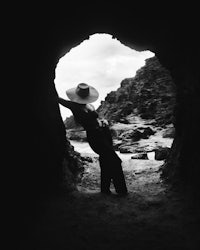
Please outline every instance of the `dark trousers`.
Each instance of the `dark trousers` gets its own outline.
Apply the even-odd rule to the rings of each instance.
[[[113,184],[117,193],[126,193],[127,189],[123,172],[121,164],[121,160],[113,148],[112,141],[112,139],[110,131],[108,127],[104,127],[106,128],[101,128],[87,131],[87,136],[88,142],[90,146],[93,150],[95,152],[99,155],[99,160],[101,171],[101,191],[104,192],[109,192],[111,181],[113,181]]]

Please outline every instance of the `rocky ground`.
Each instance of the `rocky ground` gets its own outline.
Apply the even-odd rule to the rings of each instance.
[[[139,116],[131,115],[126,118],[128,122],[127,124],[121,123],[114,123],[111,128],[113,132],[114,145],[115,149],[120,151],[122,153],[145,153],[157,150],[163,148],[170,148],[173,140],[174,133],[174,129],[173,124],[166,125],[163,127],[155,126],[155,119],[149,120],[143,119]]]
[[[118,197],[112,185],[112,194],[110,197],[99,193],[100,175],[98,158],[94,155],[88,154],[82,154],[87,160],[85,163],[85,171],[81,183],[78,184],[77,190],[68,195],[64,194],[50,199],[43,202],[40,216],[36,221],[36,225],[29,238],[24,240],[23,245],[20,249],[49,249],[62,250],[66,249],[71,250],[102,250],[119,249],[125,250],[132,249],[141,250],[145,249],[173,250],[177,249],[184,250],[197,250],[200,242],[199,224],[200,220],[197,210],[193,206],[161,179],[161,173],[163,161],[149,160],[123,159],[123,168],[129,192],[128,197]]]
[[[127,123],[117,122],[112,124],[110,127],[112,133],[114,148],[121,153],[132,153],[133,158],[135,154],[135,158],[140,157],[147,158],[147,153],[154,152],[156,159],[166,159],[173,141],[174,134],[175,130],[173,124],[169,124],[161,127],[155,125],[155,119],[147,120],[132,114],[126,117]],[[72,143],[76,144],[76,142],[87,142],[86,133],[83,129],[79,128],[66,130],[68,139],[72,141]],[[79,151],[80,149],[76,150]]]
[[[84,163],[84,172],[82,172],[82,180],[78,184],[76,190],[70,193],[64,193],[44,200],[38,209],[39,213],[35,221],[35,226],[24,240],[22,236],[22,244],[19,250],[52,250],[108,250],[112,249],[127,250],[131,249],[138,250],[154,249],[157,250],[195,250],[199,249],[200,243],[200,233],[199,228],[200,222],[199,209],[183,195],[182,195],[163,180],[161,176],[163,165],[167,155],[159,158],[158,149],[170,148],[173,141],[174,126],[170,125],[163,127],[155,127],[153,120],[144,120],[139,117],[127,116],[129,123],[116,123],[112,126],[115,147],[122,160],[122,164],[129,193],[127,197],[118,197],[112,184],[111,188],[112,194],[108,196],[100,194],[100,172],[98,156],[91,152],[87,142],[80,144],[85,135],[81,132],[82,139],[80,141],[80,135],[77,130],[75,136],[79,141],[74,143],[74,147],[79,152]],[[146,154],[147,157],[138,159],[137,154]],[[144,134],[146,128],[150,128],[150,134]],[[135,130],[140,132],[135,136]],[[84,147],[79,146],[85,144]]]

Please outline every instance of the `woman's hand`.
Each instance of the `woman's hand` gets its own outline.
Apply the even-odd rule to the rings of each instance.
[[[105,127],[109,126],[109,124],[107,120],[105,119],[98,119],[99,126],[101,127]]]

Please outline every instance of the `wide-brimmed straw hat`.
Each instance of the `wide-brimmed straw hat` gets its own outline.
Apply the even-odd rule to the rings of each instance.
[[[66,92],[67,95],[70,100],[74,102],[82,104],[86,104],[94,102],[98,99],[99,95],[98,91],[93,87],[85,83],[81,83],[76,86],[78,87],[68,89]]]

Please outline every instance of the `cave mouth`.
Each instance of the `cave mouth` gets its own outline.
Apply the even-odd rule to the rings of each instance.
[[[93,86],[99,90],[99,99],[93,104],[97,110],[101,103],[111,91],[115,91],[120,86],[120,82],[124,79],[134,77],[138,69],[145,65],[145,59],[155,56],[154,53],[148,50],[140,52],[125,45],[122,42],[115,38],[111,34],[105,33],[94,33],[84,40],[80,42],[80,44],[70,49],[64,56],[60,58],[55,71],[55,85],[59,96],[66,98],[65,92],[67,88],[75,87],[79,82],[85,82]],[[71,115],[70,111],[60,105],[61,116],[64,120]]]
[[[175,103],[175,89],[169,72],[161,65],[153,52],[147,50],[140,52],[126,46],[121,42],[109,34],[103,33],[95,33],[67,52],[58,62],[56,69],[55,85],[59,96],[66,98],[65,92],[67,88],[74,87],[77,83],[85,81],[100,90],[100,99],[94,103],[95,108],[99,111],[101,117],[107,119],[112,118],[112,127],[115,144],[115,148],[122,158],[132,157],[153,160],[164,160],[168,154],[173,141],[174,134],[173,117],[173,110]],[[93,153],[85,140],[86,134],[80,128],[74,131],[76,125],[71,116],[71,111],[60,105],[61,115],[67,130],[67,135],[76,151],[83,153]],[[131,84],[137,86],[132,88],[130,93],[123,93],[129,91]],[[134,91],[139,93],[135,95]],[[129,98],[132,93],[133,97]],[[121,107],[118,103],[122,103]],[[111,110],[110,114],[107,110]]]

